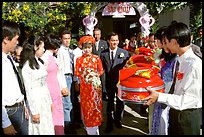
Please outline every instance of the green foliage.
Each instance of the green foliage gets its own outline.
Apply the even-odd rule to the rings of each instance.
[[[45,2],[38,2],[40,3],[32,2],[3,2],[2,14],[2,18],[5,20],[9,20],[17,22],[18,24],[22,23],[24,24],[32,30],[39,30],[40,32],[44,29],[43,28],[47,23],[47,19],[48,19],[46,7],[50,6]]]
[[[153,33],[154,32],[158,29],[158,20],[159,14],[169,11],[177,10],[181,10],[185,8],[187,7],[185,6],[189,6],[192,11],[191,10],[190,21],[190,26],[193,30],[195,40],[197,37],[197,30],[198,26],[202,25],[202,2],[144,2],[149,10],[149,13],[155,18],[155,22],[151,28]]]
[[[202,2],[193,3],[193,2],[189,4],[190,6],[191,11],[190,16],[190,26],[193,32],[194,38],[195,41],[198,37],[198,33],[197,31],[198,27],[202,25]]]
[[[67,26],[70,31],[77,24],[78,24],[81,19],[84,15],[84,13],[86,6],[86,2],[3,2],[2,11],[2,17],[4,20],[8,20],[17,22],[19,24],[24,24],[24,26],[28,27],[35,33],[43,34],[51,31],[52,32],[57,32],[59,28],[63,26]]]
[[[2,18],[5,20],[9,20],[17,22],[19,24],[24,24],[24,26],[28,27],[35,33],[44,34],[48,32],[57,32],[60,28],[64,26],[73,32],[78,33],[82,33],[79,35],[83,35],[84,31],[84,27],[82,23],[83,18],[87,15],[93,10],[97,10],[105,4],[108,4],[108,2],[3,2],[2,9]],[[154,24],[151,28],[154,33],[158,28],[158,18],[159,14],[168,11],[182,9],[189,6],[190,2],[144,2],[149,10],[149,12],[156,20]],[[191,16],[192,22],[191,20],[191,25],[195,33],[198,26],[202,25],[202,2],[199,2],[196,7],[194,12]]]

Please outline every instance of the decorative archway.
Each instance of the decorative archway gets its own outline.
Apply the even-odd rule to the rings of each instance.
[[[113,4],[116,3],[122,6],[122,4],[127,3],[131,5],[133,7],[139,12],[140,16],[139,23],[140,21],[141,27],[141,37],[145,37],[144,38],[148,36],[150,32],[150,27],[154,24],[155,20],[154,19],[149,13],[149,11],[146,6],[143,2],[112,2]],[[91,11],[92,12],[83,19],[83,23],[85,27],[85,34],[88,34],[93,35],[93,31],[94,27],[97,23],[94,22],[98,22],[97,18],[95,16],[98,10],[107,5],[109,4],[101,4],[103,5],[98,5],[96,9]],[[119,14],[122,15],[127,15],[125,14]],[[90,23],[87,23],[88,22]]]

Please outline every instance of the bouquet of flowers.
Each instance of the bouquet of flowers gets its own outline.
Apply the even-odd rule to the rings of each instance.
[[[96,88],[96,89],[101,87],[101,83],[100,78],[97,73],[98,72],[96,72],[91,68],[85,68],[83,72],[83,76],[86,83],[88,84],[92,84],[93,87]]]

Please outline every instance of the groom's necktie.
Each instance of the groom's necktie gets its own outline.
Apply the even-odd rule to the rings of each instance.
[[[13,60],[12,60],[10,55],[7,55],[7,57],[10,61],[13,67],[13,69],[17,77],[18,82],[21,90],[21,92],[24,96],[25,102],[27,98],[26,97],[26,93],[25,89],[24,84],[21,79],[16,67],[15,66],[13,62]]]
[[[114,60],[113,51],[111,51],[111,62],[113,65]]]

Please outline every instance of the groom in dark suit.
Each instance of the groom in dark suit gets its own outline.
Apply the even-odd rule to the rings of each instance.
[[[105,84],[108,98],[107,105],[107,125],[105,131],[107,133],[111,132],[113,129],[113,123],[115,123],[115,126],[118,128],[122,128],[121,121],[123,116],[124,106],[124,102],[119,99],[116,95],[117,95],[118,92],[117,85],[119,78],[119,70],[121,70],[124,66],[129,58],[129,54],[128,51],[118,47],[119,41],[118,33],[112,32],[108,34],[108,40],[109,48],[101,52],[100,56],[105,72]],[[116,109],[115,111],[114,104],[114,99],[116,97]]]

